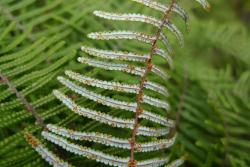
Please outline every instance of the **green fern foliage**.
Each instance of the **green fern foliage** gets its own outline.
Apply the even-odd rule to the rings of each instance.
[[[144,68],[136,68],[128,73],[124,67],[116,71],[110,71],[100,67],[111,68],[113,63],[124,64],[134,64],[141,67],[147,58],[145,52],[150,51],[150,45],[132,40],[95,40],[88,38],[88,33],[104,31],[127,30],[138,32],[153,36],[156,28],[148,25],[132,22],[112,21],[93,16],[93,11],[100,10],[107,12],[128,13],[139,13],[161,19],[164,8],[150,4],[142,7],[143,0],[111,0],[107,1],[91,0],[18,0],[1,0],[0,5],[0,162],[0,167],[19,167],[50,166],[49,163],[67,166],[109,166],[94,160],[70,152],[70,148],[77,146],[88,152],[88,149],[101,151],[106,155],[122,158],[130,157],[130,143],[127,139],[131,137],[131,131],[133,124],[134,113],[97,103],[72,91],[58,82],[57,77],[61,76],[60,80],[70,82],[100,95],[121,101],[136,101],[137,86]],[[207,2],[201,0],[193,1],[179,1],[178,4],[184,8],[189,17],[182,12],[174,11],[171,15],[171,19],[184,35],[185,47],[180,47],[174,34],[167,30],[163,30],[171,44],[166,49],[163,44],[158,44],[168,53],[175,52],[169,57],[154,56],[153,62],[159,68],[153,68],[149,76],[150,81],[163,85],[164,89],[156,89],[149,84],[145,91],[146,98],[161,99],[164,103],[150,99],[141,105],[148,111],[154,108],[154,113],[173,120],[177,134],[161,137],[150,135],[137,137],[139,149],[135,154],[135,159],[140,161],[158,157],[169,158],[168,167],[177,166],[193,166],[212,167],[217,166],[248,167],[250,163],[249,123],[250,99],[250,52],[249,1],[245,0],[240,1],[228,0],[227,2],[212,0],[209,12],[201,10],[199,3],[208,8]],[[54,88],[57,95],[63,95],[79,106],[90,109],[89,115],[78,112],[78,108],[73,108],[73,112],[52,94]],[[145,127],[160,129],[162,125],[143,119],[140,128],[140,133],[147,133]],[[59,140],[70,145],[59,147],[45,139]],[[117,57],[107,60],[110,56],[113,50],[120,51]],[[153,107],[156,101],[159,106],[169,107],[168,113],[161,107]],[[158,3],[168,5],[172,1],[157,0]],[[121,127],[115,127],[113,121],[116,117]],[[125,59],[121,53],[137,53],[131,54]],[[41,121],[36,120],[35,112]],[[185,32],[188,24],[189,32]],[[92,111],[105,111],[101,113]],[[99,67],[93,67],[99,63]]]

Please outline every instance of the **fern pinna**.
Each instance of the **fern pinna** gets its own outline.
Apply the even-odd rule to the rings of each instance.
[[[156,28],[156,33],[152,35],[141,32],[120,30],[116,31],[90,33],[88,37],[93,39],[106,40],[136,40],[149,46],[147,53],[139,54],[126,51],[115,51],[99,49],[87,46],[82,46],[81,50],[89,55],[77,58],[79,62],[99,70],[93,71],[99,73],[95,76],[102,78],[110,78],[117,81],[107,81],[103,79],[99,79],[71,71],[64,72],[70,79],[61,76],[57,78],[61,83],[75,93],[82,96],[90,102],[94,100],[95,104],[88,107],[77,104],[73,98],[61,91],[57,90],[53,91],[54,95],[70,109],[77,114],[94,121],[103,126],[107,126],[107,128],[95,128],[93,132],[89,129],[85,132],[69,129],[53,124],[48,124],[42,134],[44,138],[72,153],[112,166],[129,166],[131,167],[162,166],[166,164],[170,161],[166,149],[173,145],[176,138],[176,134],[172,133],[175,129],[175,123],[173,119],[168,118],[169,105],[165,100],[169,93],[163,84],[168,78],[165,68],[159,67],[163,60],[168,63],[169,68],[173,67],[171,57],[172,51],[168,36],[165,31],[167,30],[173,34],[182,45],[183,39],[181,31],[171,22],[170,15],[174,12],[187,22],[188,17],[185,11],[177,4],[176,0],[171,0],[168,6],[152,0],[131,0],[162,13],[162,19],[159,19],[141,14],[127,13],[113,13],[101,11],[94,11],[94,15],[109,20],[139,22],[149,24]],[[26,136],[28,142],[51,164],[55,166],[70,166],[51,153],[30,134]],[[85,147],[75,143],[78,142],[87,141],[102,145],[95,148],[90,147]],[[183,163],[183,159],[181,158],[169,163],[169,166],[178,166]],[[206,8],[209,8],[208,3],[204,0],[196,0]],[[112,75],[106,73],[104,77],[101,72],[106,70],[110,71]],[[125,79],[122,84],[120,76],[125,76],[129,79]],[[111,147],[115,149],[108,149],[105,147]],[[166,52],[162,47],[167,47]],[[104,146],[104,150],[99,150]],[[71,143],[69,140],[76,141]],[[85,87],[79,85],[81,84],[85,85]],[[110,76],[118,76],[113,78]]]

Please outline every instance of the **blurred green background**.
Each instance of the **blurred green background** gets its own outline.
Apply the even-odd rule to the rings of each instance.
[[[212,8],[209,12],[205,11],[193,0],[178,1],[186,9],[190,16],[189,31],[187,31],[184,24],[178,17],[173,17],[185,35],[185,47],[180,47],[174,38],[170,37],[175,50],[174,61],[175,68],[170,72],[171,78],[168,83],[163,83],[168,87],[171,94],[169,101],[172,107],[173,117],[177,114],[178,123],[178,140],[169,154],[173,157],[186,156],[185,166],[199,166],[203,167],[220,166],[246,167],[250,165],[250,76],[250,0],[209,0]],[[127,43],[111,42],[101,42],[88,39],[86,34],[96,31],[115,29],[134,29],[140,31],[152,32],[150,28],[135,24],[116,23],[100,19],[92,15],[93,10],[121,11],[126,12],[136,12],[157,15],[157,13],[151,13],[151,9],[143,7],[128,0],[66,0],[0,0],[0,69],[25,96],[46,122],[54,122],[64,125],[79,124],[83,126],[84,122],[80,120],[63,105],[57,101],[51,93],[53,89],[62,87],[55,78],[66,69],[72,69],[93,75],[98,72],[76,62],[76,57],[82,54],[79,49],[82,44],[87,45],[100,46],[108,48],[123,48],[133,50],[142,50],[144,47],[132,42]],[[25,141],[22,133],[29,131],[39,136],[41,130],[13,93],[0,81],[0,167],[15,166],[48,166]],[[103,166],[87,159],[66,155],[62,157],[76,165],[87,166]],[[81,129],[88,129],[93,124],[89,123]],[[54,152],[62,152],[56,148],[51,147]]]

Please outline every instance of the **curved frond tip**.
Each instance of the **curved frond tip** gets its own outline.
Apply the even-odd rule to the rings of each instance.
[[[205,8],[206,10],[210,10],[211,6],[210,5],[207,1],[208,0],[195,0],[202,5],[204,9]]]
[[[161,12],[164,13],[168,10],[169,10],[169,6],[167,6],[158,2],[154,0],[131,0],[139,3],[140,3],[151,8]],[[175,4],[173,10],[173,12],[177,13],[177,14],[183,18],[186,23],[188,20],[188,16],[186,12],[177,4]]]

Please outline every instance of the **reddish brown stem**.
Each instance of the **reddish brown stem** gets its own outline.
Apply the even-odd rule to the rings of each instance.
[[[0,70],[0,74],[1,82],[2,82],[8,86],[10,90],[11,91],[16,94],[17,97],[25,107],[28,112],[32,114],[32,115],[36,120],[36,121],[40,126],[45,127],[44,121],[35,110],[33,107],[27,100],[22,93],[17,90],[15,86],[11,83],[7,76],[5,76]]]
[[[139,117],[143,112],[143,110],[141,106],[143,97],[144,85],[147,79],[148,72],[149,73],[152,69],[152,58],[155,53],[155,49],[157,48],[157,41],[158,41],[163,30],[164,26],[168,21],[169,20],[169,16],[174,7],[176,0],[172,0],[171,4],[167,11],[165,12],[164,16],[161,21],[162,21],[162,23],[158,30],[156,34],[156,37],[152,44],[151,51],[150,49],[150,54],[148,59],[146,68],[145,72],[142,77],[140,82],[139,93],[137,94],[137,98],[136,103],[137,101],[137,107],[135,116],[134,121],[134,127],[132,131],[132,136],[130,142],[131,148],[130,153],[131,151],[130,158],[128,165],[130,167],[136,167],[137,165],[134,156],[135,150],[137,149],[136,146],[136,136],[139,126]]]

